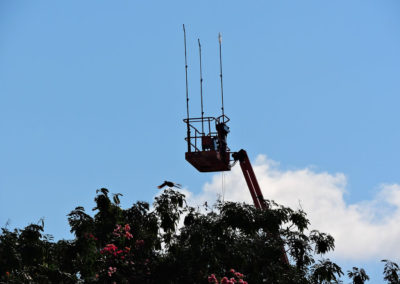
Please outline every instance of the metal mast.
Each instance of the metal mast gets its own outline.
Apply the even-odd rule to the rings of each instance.
[[[186,88],[186,98],[187,116],[187,137],[188,137],[187,141],[188,145],[187,144],[188,150],[189,153],[191,151],[190,142],[190,134],[189,115],[189,105],[188,86],[188,75],[187,68],[188,70],[187,60],[187,56],[186,39],[186,35],[185,26],[183,23],[184,41],[185,60],[185,70]]]
[[[203,136],[204,134],[204,119],[203,102],[203,90],[202,85],[203,81],[202,72],[202,65],[201,48],[200,39],[198,39],[199,50],[200,68],[200,86],[201,104],[201,113],[202,131]]]
[[[222,47],[221,49],[222,41],[222,37],[220,32],[218,36],[219,44],[219,48],[220,66],[220,79],[221,89],[221,93],[222,107],[221,105],[222,115],[223,123],[225,122],[224,109],[224,105],[223,88],[223,83],[222,66]]]

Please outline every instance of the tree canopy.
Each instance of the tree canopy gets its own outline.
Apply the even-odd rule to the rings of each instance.
[[[342,283],[341,277],[345,275],[339,266],[323,256],[335,247],[333,237],[326,233],[307,229],[310,223],[304,211],[291,209],[267,200],[270,210],[259,210],[249,204],[219,201],[212,206],[193,207],[187,204],[183,193],[168,188],[155,198],[152,208],[148,202],[137,202],[127,209],[122,209],[120,205],[120,194],[110,194],[107,189],[103,188],[96,192],[94,214],[87,213],[83,207],[78,206],[68,214],[70,229],[75,239],[54,241],[51,235],[44,234],[44,221],[29,225],[23,229],[13,229],[3,228],[0,237],[0,283],[183,283],[306,283]],[[391,284],[399,283],[399,268],[397,264],[385,259],[384,281]],[[370,278],[362,268],[355,267],[346,274],[354,284],[364,283]],[[289,265],[283,260],[283,252],[288,255]]]

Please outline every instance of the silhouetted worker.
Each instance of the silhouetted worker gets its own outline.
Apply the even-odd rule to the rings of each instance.
[[[158,189],[160,189],[166,186],[171,187],[175,187],[179,189],[181,188],[181,185],[170,181],[165,181],[160,185],[159,184]]]
[[[225,153],[227,149],[227,136],[230,131],[229,132],[229,127],[225,124],[227,123],[218,123],[217,125],[216,123],[216,128],[218,135],[218,149],[221,153]]]

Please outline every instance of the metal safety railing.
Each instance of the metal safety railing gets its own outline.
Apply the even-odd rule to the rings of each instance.
[[[182,120],[186,123],[189,130],[188,135],[185,139],[190,146],[189,150],[192,152],[202,151],[201,146],[201,140],[203,136],[217,137],[217,132],[212,130],[217,120],[213,117],[204,117],[202,118],[190,118]],[[199,131],[200,128],[204,130],[204,132]]]
[[[215,129],[217,124],[226,123],[230,120],[226,115],[222,115],[216,118],[214,117],[191,118],[183,119],[183,121],[187,124],[188,132],[187,137],[184,137],[188,144],[188,148],[189,152],[194,152],[205,151],[202,148],[202,139],[207,136],[213,139],[218,139],[218,133]],[[199,131],[200,127],[204,132]]]

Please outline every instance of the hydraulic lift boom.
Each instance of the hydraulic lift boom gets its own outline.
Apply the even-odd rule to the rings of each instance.
[[[265,201],[259,185],[254,172],[246,151],[242,149],[241,150],[232,154],[234,161],[239,161],[244,176],[254,203],[255,207],[259,209],[268,209],[268,205]]]
[[[234,161],[239,161],[244,176],[247,184],[255,206],[256,208],[264,210],[268,210],[269,208],[268,204],[266,203],[259,185],[251,164],[246,151],[242,149],[240,151],[232,153],[232,158],[233,156]],[[288,258],[285,250],[283,245],[281,249],[282,251],[282,260],[284,263],[289,264]]]

